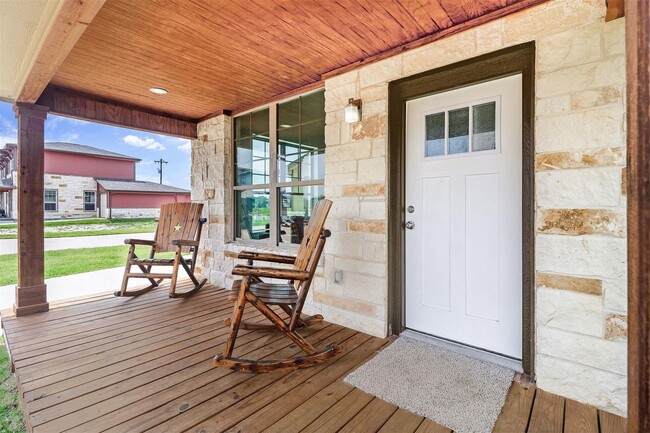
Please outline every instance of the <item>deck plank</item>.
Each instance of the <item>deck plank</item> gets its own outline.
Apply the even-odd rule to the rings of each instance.
[[[379,431],[379,433],[392,433],[396,432],[405,433],[414,433],[424,420],[424,417],[415,414],[404,409],[400,408],[392,415]]]
[[[528,425],[532,410],[535,393],[535,387],[525,387],[516,382],[513,382],[510,389],[501,413],[497,419],[493,433],[525,433]]]
[[[528,429],[528,433],[563,433],[564,403],[564,398],[538,389],[536,394],[530,421]]]
[[[600,423],[601,433],[618,433],[627,431],[627,422],[626,418],[621,417],[605,411],[599,410],[598,412]]]
[[[428,419],[425,419],[416,431],[416,433],[453,433],[451,429],[447,428]]]
[[[326,363],[293,372],[252,374],[214,368],[211,359],[223,349],[228,330],[222,321],[230,316],[233,303],[227,300],[229,291],[206,285],[202,291],[187,299],[169,299],[165,286],[137,298],[119,298],[103,295],[54,306],[49,312],[18,318],[2,311],[2,324],[15,364],[21,400],[29,432],[46,433],[55,431],[160,432],[185,431],[267,433],[315,432],[452,433],[450,429],[367,394],[343,381],[344,376],[372,357],[389,340],[376,338],[325,322],[300,331],[303,336],[316,345],[339,341],[345,348],[344,353]],[[625,419],[555,395],[513,383],[493,433],[596,433],[599,422],[602,433],[621,433],[627,427]],[[256,332],[241,330],[235,355],[259,359],[276,359],[298,355],[300,350],[280,333]],[[246,318],[254,322],[267,320],[253,309],[247,309]]]
[[[365,407],[340,430],[340,433],[350,433],[365,432],[372,433],[377,432],[396,411],[397,411],[398,407],[380,399],[375,398]]]
[[[564,430],[565,432],[586,433],[599,433],[598,414],[595,408],[578,402],[573,400],[567,399],[565,403],[565,411]]]

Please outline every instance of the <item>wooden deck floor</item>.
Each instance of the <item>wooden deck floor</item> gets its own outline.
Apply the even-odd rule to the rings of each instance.
[[[102,296],[61,305],[46,313],[20,318],[3,315],[3,325],[16,370],[23,407],[29,430],[35,432],[182,432],[314,432],[451,433],[449,429],[369,395],[343,382],[342,378],[390,342],[327,323],[303,331],[307,339],[318,344],[336,342],[343,345],[344,353],[330,362],[294,372],[254,375],[213,368],[212,359],[223,347],[227,330],[222,321],[231,314],[232,305],[223,289],[207,286],[191,299],[168,299],[164,287],[141,297],[128,299]],[[623,433],[625,420],[542,391],[514,384],[494,431],[501,433],[583,433]],[[251,358],[279,358],[293,355],[297,349],[280,333],[241,332],[236,353]],[[262,320],[260,316],[249,313],[248,320]]]

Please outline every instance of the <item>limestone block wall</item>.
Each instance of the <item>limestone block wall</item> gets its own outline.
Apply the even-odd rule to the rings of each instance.
[[[378,336],[387,334],[387,293],[387,259],[387,180],[388,82],[521,43],[536,41],[536,121],[535,125],[536,165],[536,380],[539,387],[621,414],[626,410],[626,355],[627,321],[625,194],[625,84],[624,19],[604,23],[605,0],[554,0],[538,6],[326,80],[326,158],[325,195],[335,202],[327,226],[332,232],[306,308],[307,312],[321,312],[328,320]],[[230,288],[230,274],[237,252],[251,245],[231,242],[231,119],[223,115],[200,123],[198,138],[192,142],[192,200],[204,202],[208,221],[199,260],[199,270],[214,283]],[[343,122],[343,108],[351,97],[363,100],[363,120],[351,125]],[[335,269],[343,270],[343,280],[338,283],[333,280]]]
[[[58,192],[57,198],[58,202],[57,211],[45,211],[45,218],[88,217],[92,217],[96,216],[96,211],[84,211],[83,191],[97,191],[97,185],[95,181],[92,177],[83,176],[47,174],[44,175],[45,189],[56,189]]]
[[[313,306],[331,320],[377,335],[387,333],[386,235],[387,82],[521,43],[536,41],[536,122],[535,126],[537,231],[536,236],[537,301],[536,380],[541,388],[584,401],[621,414],[626,408],[626,354],[627,316],[624,164],[625,160],[625,86],[624,19],[604,23],[605,0],[557,0],[326,80],[326,196],[336,202],[331,215],[332,238],[326,249],[324,280],[314,291]],[[343,108],[351,96],[363,100],[363,120],[351,126],[343,121]],[[334,283],[334,269],[344,270],[343,282]]]

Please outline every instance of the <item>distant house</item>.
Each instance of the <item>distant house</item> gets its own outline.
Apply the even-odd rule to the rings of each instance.
[[[186,202],[190,200],[190,191],[162,184],[135,180],[136,174],[136,164],[140,159],[86,145],[60,142],[46,142],[44,161],[44,206],[46,218],[93,217],[121,218],[157,216],[161,204],[172,202]],[[15,157],[16,144],[8,143],[0,151],[0,207],[7,217],[16,218],[17,202],[17,163]]]

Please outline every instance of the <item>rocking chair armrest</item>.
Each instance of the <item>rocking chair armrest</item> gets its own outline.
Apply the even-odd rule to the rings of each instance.
[[[293,256],[267,253],[260,253],[248,251],[243,251],[238,254],[238,259],[257,260],[269,262],[288,264],[294,264],[297,257]]]
[[[305,271],[293,269],[287,269],[262,267],[243,265],[238,265],[233,268],[232,275],[261,277],[303,281],[309,279],[310,275],[308,271]]]
[[[175,239],[177,240],[172,240],[172,245],[181,246],[189,246],[198,247],[199,245],[199,241],[195,240]]]
[[[133,245],[140,245],[155,246],[157,241],[153,240],[133,239],[132,239],[124,239],[124,243],[128,245],[128,244]]]

